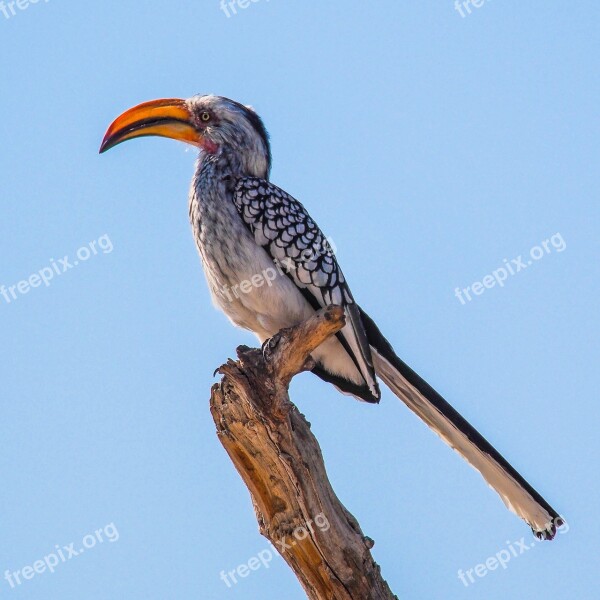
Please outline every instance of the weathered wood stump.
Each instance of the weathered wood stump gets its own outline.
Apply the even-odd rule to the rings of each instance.
[[[210,406],[218,436],[250,492],[261,534],[271,541],[294,572],[311,600],[398,600],[382,577],[370,551],[374,542],[364,535],[357,521],[340,502],[333,490],[327,476],[320,447],[306,420],[289,398],[288,385],[295,375],[314,366],[310,354],[326,339],[341,329],[345,322],[343,308],[331,305],[295,327],[281,331],[264,345],[262,351],[241,346],[237,349],[238,361],[230,360],[217,371],[223,375],[222,382],[212,387]]]

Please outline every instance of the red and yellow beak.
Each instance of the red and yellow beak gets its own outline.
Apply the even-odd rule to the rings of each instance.
[[[185,101],[180,99],[162,99],[143,103],[125,112],[114,121],[108,129],[100,148],[100,154],[127,140],[144,136],[160,136],[178,140],[198,146],[202,145],[203,139],[193,124],[192,115]]]

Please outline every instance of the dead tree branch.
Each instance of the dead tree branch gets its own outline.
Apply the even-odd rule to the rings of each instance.
[[[288,386],[294,375],[313,366],[310,354],[326,339],[341,329],[345,322],[343,308],[330,306],[297,326],[280,332],[265,344],[262,351],[245,347],[237,348],[238,361],[231,360],[217,370],[223,375],[222,382],[213,386],[210,405],[218,436],[250,492],[261,533],[272,542],[294,572],[311,600],[397,600],[388,587],[371,555],[372,540],[364,536],[358,523],[339,501],[329,482],[318,442],[310,430],[310,425],[288,398]]]

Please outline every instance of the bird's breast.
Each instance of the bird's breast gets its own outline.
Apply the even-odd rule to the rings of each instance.
[[[190,218],[195,241],[202,260],[204,270],[214,304],[224,312],[236,325],[252,331],[261,339],[266,339],[281,329],[295,324],[310,315],[313,311],[296,287],[281,269],[277,268],[271,256],[258,244],[238,213],[231,195],[225,190],[206,190],[193,188],[190,200]]]

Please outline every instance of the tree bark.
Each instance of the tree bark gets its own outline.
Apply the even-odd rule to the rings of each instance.
[[[293,376],[314,366],[310,354],[326,339],[341,329],[345,322],[343,308],[331,305],[299,325],[282,331],[266,342],[261,351],[243,346],[237,349],[238,361],[230,360],[217,371],[223,375],[222,382],[213,386],[210,405],[219,438],[250,492],[261,533],[273,544],[297,576],[310,600],[397,600],[390,590],[370,552],[374,542],[364,535],[357,521],[339,501],[329,482],[318,442],[310,430],[310,425],[289,398],[288,387]]]

